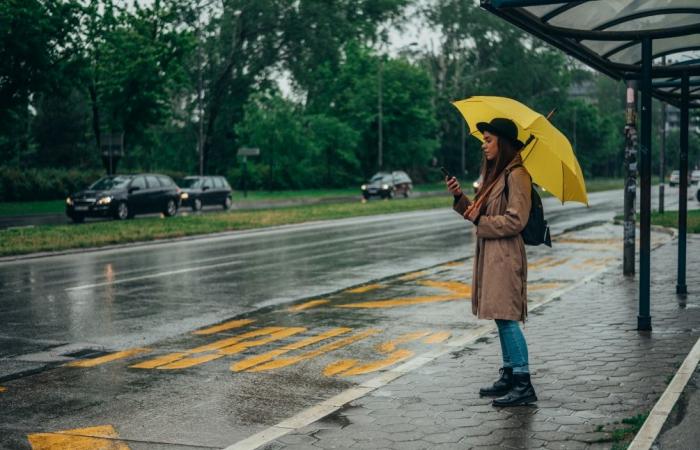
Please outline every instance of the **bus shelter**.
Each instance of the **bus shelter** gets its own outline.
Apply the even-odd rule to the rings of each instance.
[[[676,292],[680,295],[687,295],[686,276],[686,240],[689,125],[689,109],[700,107],[700,0],[588,0],[568,1],[546,0],[481,0],[482,7],[534,36],[544,40],[594,69],[618,80],[637,81],[641,98],[639,154],[640,201],[639,312],[637,322],[637,330],[652,330],[650,310],[650,260],[652,97],[677,107],[681,110],[680,133],[680,163],[678,265]],[[666,65],[661,65],[664,55],[676,62]]]

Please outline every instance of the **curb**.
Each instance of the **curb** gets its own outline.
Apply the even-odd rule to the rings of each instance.
[[[663,426],[680,396],[694,372],[700,360],[700,338],[699,338],[685,359],[667,388],[654,406],[649,415],[631,443],[628,448],[630,450],[648,450],[653,445],[662,429]]]

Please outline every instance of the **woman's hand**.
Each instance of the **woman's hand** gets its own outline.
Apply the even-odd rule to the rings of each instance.
[[[459,183],[455,177],[446,177],[445,179],[448,191],[452,194],[456,196],[460,196],[464,193],[462,191]]]

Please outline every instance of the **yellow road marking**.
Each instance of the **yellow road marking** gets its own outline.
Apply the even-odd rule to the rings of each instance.
[[[347,290],[346,292],[349,293],[363,293],[382,288],[385,286],[381,284],[368,284],[370,285],[361,286],[357,288]]]
[[[242,327],[249,324],[250,324],[256,321],[252,319],[241,319],[239,320],[234,320],[218,325],[207,328],[200,330],[194,331],[193,334],[198,335],[207,335],[229,330]]]
[[[306,328],[298,327],[292,328],[283,328],[277,331],[270,333],[268,337],[262,339],[247,341],[243,341],[227,347],[216,349],[216,353],[208,354],[181,359],[162,366],[157,367],[157,369],[168,370],[189,368],[198,365],[218,359],[227,356],[239,353],[253,347],[260,346],[285,338],[298,333],[306,331]]]
[[[333,376],[346,371],[359,362],[355,359],[347,359],[345,360],[339,360],[328,365],[324,368],[323,373],[326,376]]]
[[[380,332],[378,329],[369,329],[359,333],[322,346],[315,350],[293,357],[277,359],[268,363],[256,366],[248,370],[254,372],[263,371],[285,367],[292,365],[304,360],[310,359],[323,354],[346,346]]]
[[[245,339],[270,334],[281,331],[285,327],[265,327],[260,329],[251,331],[232,337],[223,339],[192,349],[160,356],[150,360],[145,361],[141,363],[130,366],[131,368],[152,369],[171,364],[182,359],[187,356],[193,354],[210,352],[236,344]]]
[[[223,355],[231,355],[239,353],[249,348],[263,345],[300,333],[307,331],[307,328],[299,327],[291,327],[272,334],[269,337],[252,341],[244,341],[235,345],[218,350],[219,353]]]
[[[115,429],[109,425],[62,431],[50,433],[39,433],[29,434],[27,437],[33,450],[129,450],[128,445],[118,440],[118,435]]]
[[[226,347],[236,344],[241,341],[248,338],[271,334],[283,330],[285,327],[265,327],[260,329],[251,331],[235,336],[217,341],[186,351],[189,354],[200,353],[217,350]]]
[[[178,353],[173,353],[161,356],[144,362],[129,366],[130,368],[147,369],[153,369],[159,366],[164,365],[183,358],[188,355],[188,353],[180,352]]]
[[[388,353],[392,352],[396,349],[396,345],[408,342],[419,339],[426,336],[431,333],[428,331],[420,331],[406,334],[397,338],[377,345],[376,347],[377,351],[384,353]]]
[[[451,336],[451,332],[446,331],[444,332],[437,332],[423,340],[424,343],[431,344],[435,344],[440,343],[445,341]]]
[[[560,237],[553,239],[554,242],[561,243],[579,243],[583,244],[604,245],[616,245],[621,243],[621,239],[613,239],[577,238],[571,238]]]
[[[536,268],[549,263],[555,259],[556,258],[550,257],[544,257],[539,259],[528,264],[528,269],[531,269]]]
[[[215,360],[225,356],[220,354],[206,354],[206,355],[190,357],[188,358],[177,360],[168,364],[156,367],[156,369],[161,370],[169,370],[189,368],[194,366]]]
[[[447,290],[456,294],[461,295],[466,297],[471,296],[472,290],[471,285],[465,283],[452,281],[438,281],[426,280],[418,282],[420,285],[442,289]]]
[[[360,375],[380,370],[389,366],[393,365],[414,355],[412,351],[403,349],[399,349],[392,353],[385,359],[354,367],[340,374],[342,376],[347,376]]]
[[[136,355],[149,352],[152,350],[144,347],[127,350],[113,353],[103,356],[95,358],[75,361],[65,364],[69,367],[81,367],[83,368],[92,367],[117,360],[127,358]]]
[[[405,306],[419,304],[449,301],[463,299],[463,296],[451,295],[446,296],[434,296],[424,297],[402,298],[378,301],[362,302],[338,305],[337,307],[346,308],[387,308]]]
[[[528,291],[535,291],[542,290],[555,289],[560,287],[564,285],[561,283],[541,283],[539,284],[534,284],[528,285]]]
[[[289,307],[287,310],[291,312],[296,312],[301,311],[315,307],[324,304],[330,303],[330,301],[328,300],[323,299],[321,300],[314,300],[297,305]]]
[[[403,281],[410,281],[425,275],[428,273],[425,271],[417,271],[419,272],[415,272],[407,274],[398,278],[398,280]]]
[[[326,339],[333,337],[352,331],[352,328],[336,328],[314,336],[310,337],[297,342],[286,345],[279,349],[276,349],[260,355],[256,355],[231,365],[231,371],[242,371],[254,366],[270,361],[279,356],[293,350],[299,349]]]
[[[445,264],[442,265],[442,267],[454,267],[461,266],[465,265],[465,262],[455,261],[451,262],[449,262]]]

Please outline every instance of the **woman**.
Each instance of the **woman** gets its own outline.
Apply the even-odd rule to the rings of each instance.
[[[455,196],[454,209],[476,226],[477,243],[474,259],[472,289],[472,311],[478,318],[496,320],[502,350],[503,362],[499,378],[493,385],[480,390],[481,396],[495,396],[493,406],[515,406],[536,402],[537,398],[529,376],[527,343],[518,322],[525,321],[527,314],[527,263],[524,243],[520,233],[527,223],[531,205],[531,177],[523,166],[519,151],[524,146],[517,138],[518,128],[510,119],[496,118],[489,123],[481,122],[476,125],[485,138],[482,147],[484,154],[481,168],[482,182],[474,201],[470,201],[462,191],[458,182],[454,177],[446,178],[448,190]]]

